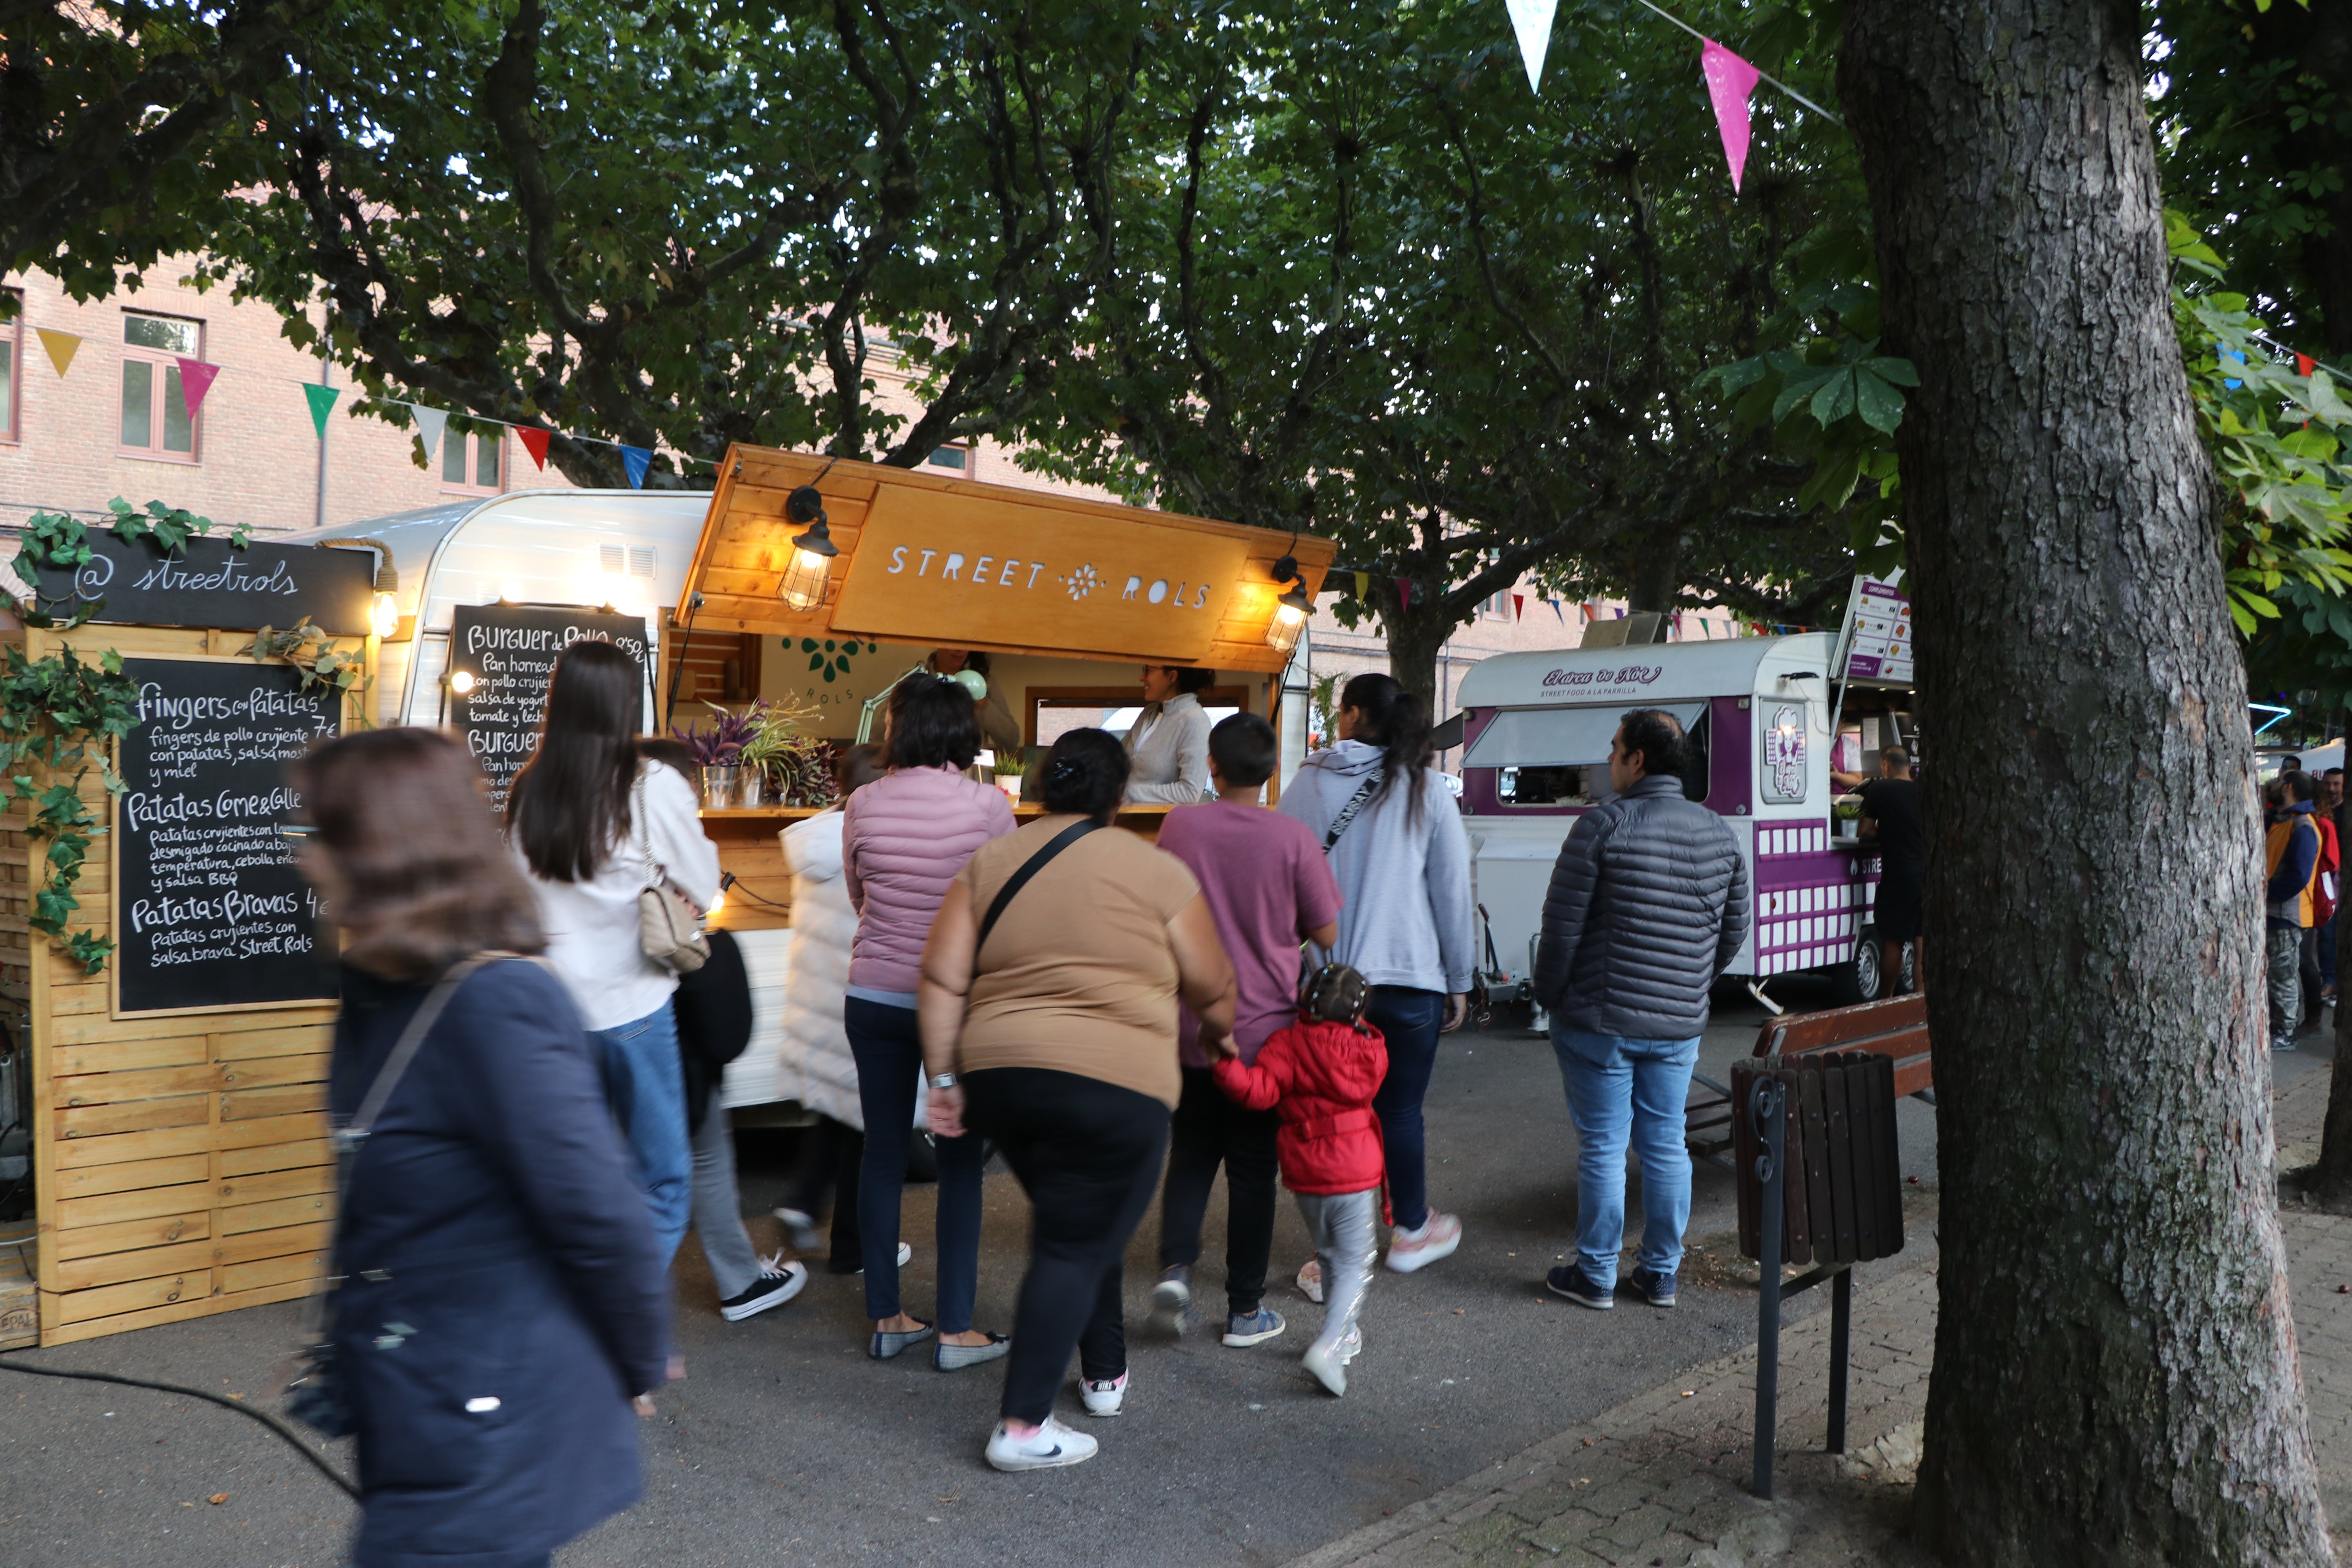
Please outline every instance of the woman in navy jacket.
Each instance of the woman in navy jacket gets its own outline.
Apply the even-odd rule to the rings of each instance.
[[[632,1402],[665,1381],[665,1272],[628,1151],[608,1114],[587,1039],[562,983],[535,962],[512,956],[490,960],[461,981],[384,1105],[352,1168],[335,1246],[341,1284],[332,1334],[356,1415],[363,1514],[353,1557],[364,1568],[533,1568],[561,1543],[635,1501],[642,1488]],[[531,891],[501,848],[471,760],[442,735],[414,729],[362,732],[331,742],[296,765],[296,784],[317,828],[303,862],[345,935],[344,1006],[337,1029],[329,1098],[339,1126],[352,1119],[404,1029],[442,974],[473,953],[536,952],[541,945]]]

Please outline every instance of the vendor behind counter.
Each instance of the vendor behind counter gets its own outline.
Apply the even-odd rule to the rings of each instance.
[[[1212,722],[1197,694],[1214,684],[1214,671],[1192,668],[1147,664],[1141,667],[1143,711],[1127,734],[1125,743],[1130,761],[1130,774],[1122,801],[1128,805],[1192,805],[1208,797],[1208,743]]]
[[[1023,743],[1021,720],[1004,701],[992,679],[990,655],[981,651],[942,647],[934,649],[926,658],[926,667],[938,675],[951,676],[967,669],[982,677],[985,692],[976,705],[975,717],[986,745],[997,752],[1019,756]]]

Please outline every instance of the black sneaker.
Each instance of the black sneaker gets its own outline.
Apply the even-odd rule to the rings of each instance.
[[[1626,1282],[1635,1295],[1654,1308],[1671,1309],[1676,1307],[1677,1278],[1671,1274],[1662,1274],[1637,1266],[1631,1273]]]
[[[1609,1289],[1593,1285],[1578,1266],[1570,1265],[1549,1269],[1547,1279],[1548,1288],[1554,1293],[1582,1306],[1598,1310],[1613,1310],[1613,1293]]]
[[[761,1274],[747,1289],[719,1302],[722,1319],[737,1322],[789,1301],[803,1289],[810,1275],[805,1265],[800,1262],[780,1263],[778,1257],[762,1260]]]

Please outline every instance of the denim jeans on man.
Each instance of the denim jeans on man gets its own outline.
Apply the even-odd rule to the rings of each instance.
[[[692,1156],[686,1117],[685,1090],[673,1010],[667,1001],[655,1013],[612,1028],[587,1032],[598,1051],[606,1099],[637,1162],[639,1183],[646,1195],[665,1268],[686,1235],[691,1208]]]
[[[1641,1160],[1644,1224],[1638,1262],[1655,1274],[1673,1276],[1678,1271],[1691,1205],[1691,1163],[1685,1141],[1685,1104],[1700,1039],[1643,1040],[1591,1034],[1555,1026],[1551,1039],[1561,1068],[1570,1115],[1579,1137],[1578,1265],[1588,1280],[1603,1289],[1614,1287],[1623,1237],[1628,1142]]]

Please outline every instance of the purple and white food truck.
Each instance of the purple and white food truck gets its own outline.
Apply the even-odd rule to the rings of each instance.
[[[1747,857],[1755,904],[1749,936],[1727,973],[1754,984],[1794,972],[1829,975],[1845,1001],[1873,1000],[1881,994],[1880,949],[1870,934],[1878,858],[1852,819],[1839,820],[1831,774],[1835,705],[1844,699],[1850,772],[1875,763],[1874,752],[1862,752],[1855,708],[1887,709],[1895,690],[1839,692],[1832,676],[1838,635],[1826,633],[1507,654],[1484,659],[1464,676],[1457,697],[1464,715],[1463,809],[1473,846],[1474,888],[1493,944],[1486,982],[1496,1000],[1527,998],[1544,898],[1557,853],[1577,817],[1609,799],[1608,758],[1616,726],[1628,710],[1654,707],[1675,714],[1692,741],[1684,792],[1724,819]]]

